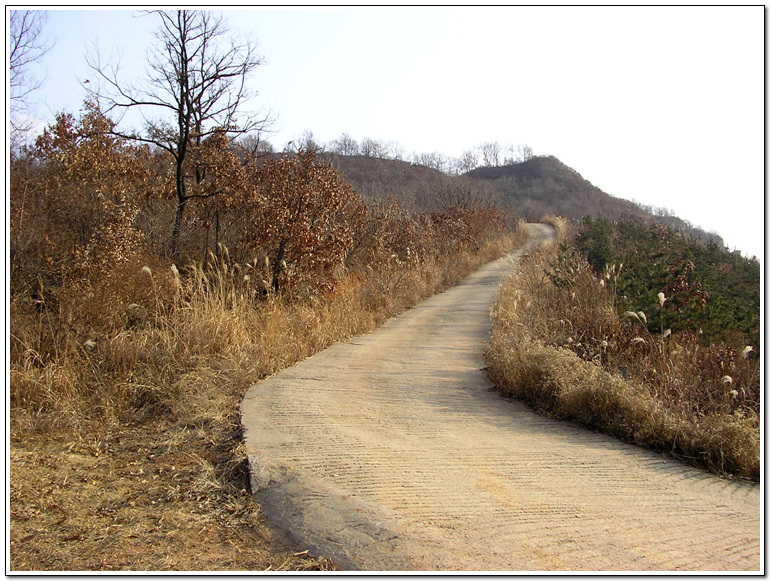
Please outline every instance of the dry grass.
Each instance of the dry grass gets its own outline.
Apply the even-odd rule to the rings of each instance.
[[[575,256],[563,256],[553,249],[535,252],[523,262],[521,272],[509,280],[499,292],[495,312],[495,327],[487,354],[490,364],[490,376],[501,390],[527,402],[545,414],[574,421],[651,449],[667,452],[721,474],[757,480],[760,474],[759,389],[759,361],[741,356],[741,346],[719,344],[703,347],[692,334],[661,335],[650,333],[644,324],[645,315],[638,313],[623,319],[616,314],[608,287],[594,276],[587,264]]]
[[[349,336],[366,332],[422,299],[453,284],[483,264],[522,242],[521,229],[516,236],[500,237],[471,252],[462,252],[442,259],[390,265],[377,272],[342,272],[332,292],[291,300],[275,296],[256,301],[244,280],[244,271],[222,258],[180,276],[155,264],[145,270],[137,263],[119,265],[89,288],[78,287],[83,299],[66,301],[62,297],[77,295],[59,288],[58,301],[30,304],[19,301],[11,305],[10,419],[10,570],[327,570],[335,566],[328,559],[308,557],[263,523],[249,493],[246,456],[242,445],[238,409],[240,399],[250,384]]]
[[[212,446],[211,437],[222,435],[205,428],[183,428],[169,421],[158,421],[82,435],[79,439],[62,435],[56,438],[13,440],[10,455],[11,478],[10,505],[10,569],[14,571],[111,570],[157,571],[240,570],[329,570],[333,565],[327,560],[301,555],[261,522],[259,508],[249,499],[242,466],[233,474],[222,473],[232,458],[224,438]]]
[[[541,217],[540,222],[553,226],[556,232],[556,241],[560,243],[565,242],[572,233],[573,227],[571,222],[565,217],[552,214],[547,214]]]

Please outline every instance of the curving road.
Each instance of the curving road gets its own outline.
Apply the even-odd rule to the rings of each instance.
[[[507,571],[760,571],[760,487],[723,479],[603,435],[537,416],[522,404],[499,397],[483,371],[482,351],[491,327],[488,311],[500,282],[517,265],[518,252],[479,270],[458,286],[424,302],[370,334],[333,347],[253,386],[242,401],[241,412],[255,498],[263,505],[263,515],[318,555],[329,555],[342,569],[393,571],[416,570]],[[554,237],[550,227],[530,224],[530,246]]]

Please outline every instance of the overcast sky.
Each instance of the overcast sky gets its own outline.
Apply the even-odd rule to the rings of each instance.
[[[764,258],[764,7],[642,7],[474,8],[417,8],[254,9],[223,12],[232,28],[255,37],[264,62],[251,80],[259,95],[252,105],[277,117],[269,140],[279,149],[309,129],[320,143],[331,141],[344,132],[359,140],[365,137],[399,142],[407,152],[442,152],[453,157],[485,141],[528,144],[536,155],[554,155],[608,194],[666,208],[692,223],[722,235],[729,247]],[[93,76],[85,65],[84,51],[97,42],[104,57],[121,53],[125,78],[141,80],[156,20],[130,9],[94,11],[50,10],[46,30],[57,43],[40,65],[48,79],[37,97],[37,117],[49,123],[56,111],[78,112],[84,97],[80,82]]]

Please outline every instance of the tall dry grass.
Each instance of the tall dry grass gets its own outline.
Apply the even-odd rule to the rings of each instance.
[[[369,331],[397,313],[456,282],[484,263],[509,250],[524,239],[521,227],[515,233],[490,238],[476,248],[422,260],[386,262],[375,271],[364,267],[340,273],[332,291],[295,298],[276,295],[256,296],[247,266],[230,263],[226,250],[203,265],[193,265],[184,274],[156,263],[149,267],[138,259],[119,264],[89,285],[80,283],[57,289],[56,300],[33,302],[21,299],[11,304],[10,389],[12,433],[99,429],[156,413],[194,420],[217,411],[212,401],[222,396],[229,401],[251,383],[292,364],[347,337]],[[52,296],[43,289],[37,296]]]
[[[646,326],[646,314],[639,312],[622,317],[616,312],[610,290],[611,277],[599,279],[583,259],[562,249],[538,250],[522,261],[522,268],[499,291],[494,313],[494,331],[487,353],[491,378],[502,391],[524,400],[543,413],[560,418],[569,419],[651,449],[667,452],[718,473],[756,480],[760,472],[760,417],[759,362],[742,345],[728,344],[700,345],[694,333],[652,333]]]
[[[540,218],[540,222],[553,226],[556,232],[556,242],[559,243],[565,242],[570,236],[574,234],[574,228],[571,222],[567,218],[553,214],[545,214]]]

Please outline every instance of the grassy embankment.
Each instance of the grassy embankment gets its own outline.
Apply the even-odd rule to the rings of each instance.
[[[569,246],[556,244],[532,253],[522,261],[520,272],[509,279],[499,291],[494,312],[494,332],[487,352],[491,377],[501,391],[525,401],[544,415],[570,420],[650,449],[666,452],[723,475],[758,480],[760,473],[760,425],[759,360],[754,349],[747,345],[747,336],[734,330],[726,340],[707,341],[699,333],[686,329],[673,332],[660,326],[681,316],[689,302],[668,318],[658,313],[653,326],[651,309],[619,312],[615,291],[620,283],[622,265],[608,265],[603,277],[596,274],[587,261]],[[687,286],[680,282],[657,297],[659,312],[676,304],[674,293]],[[550,219],[559,227],[562,243],[570,226],[564,221]],[[700,291],[695,282],[686,289]]]

